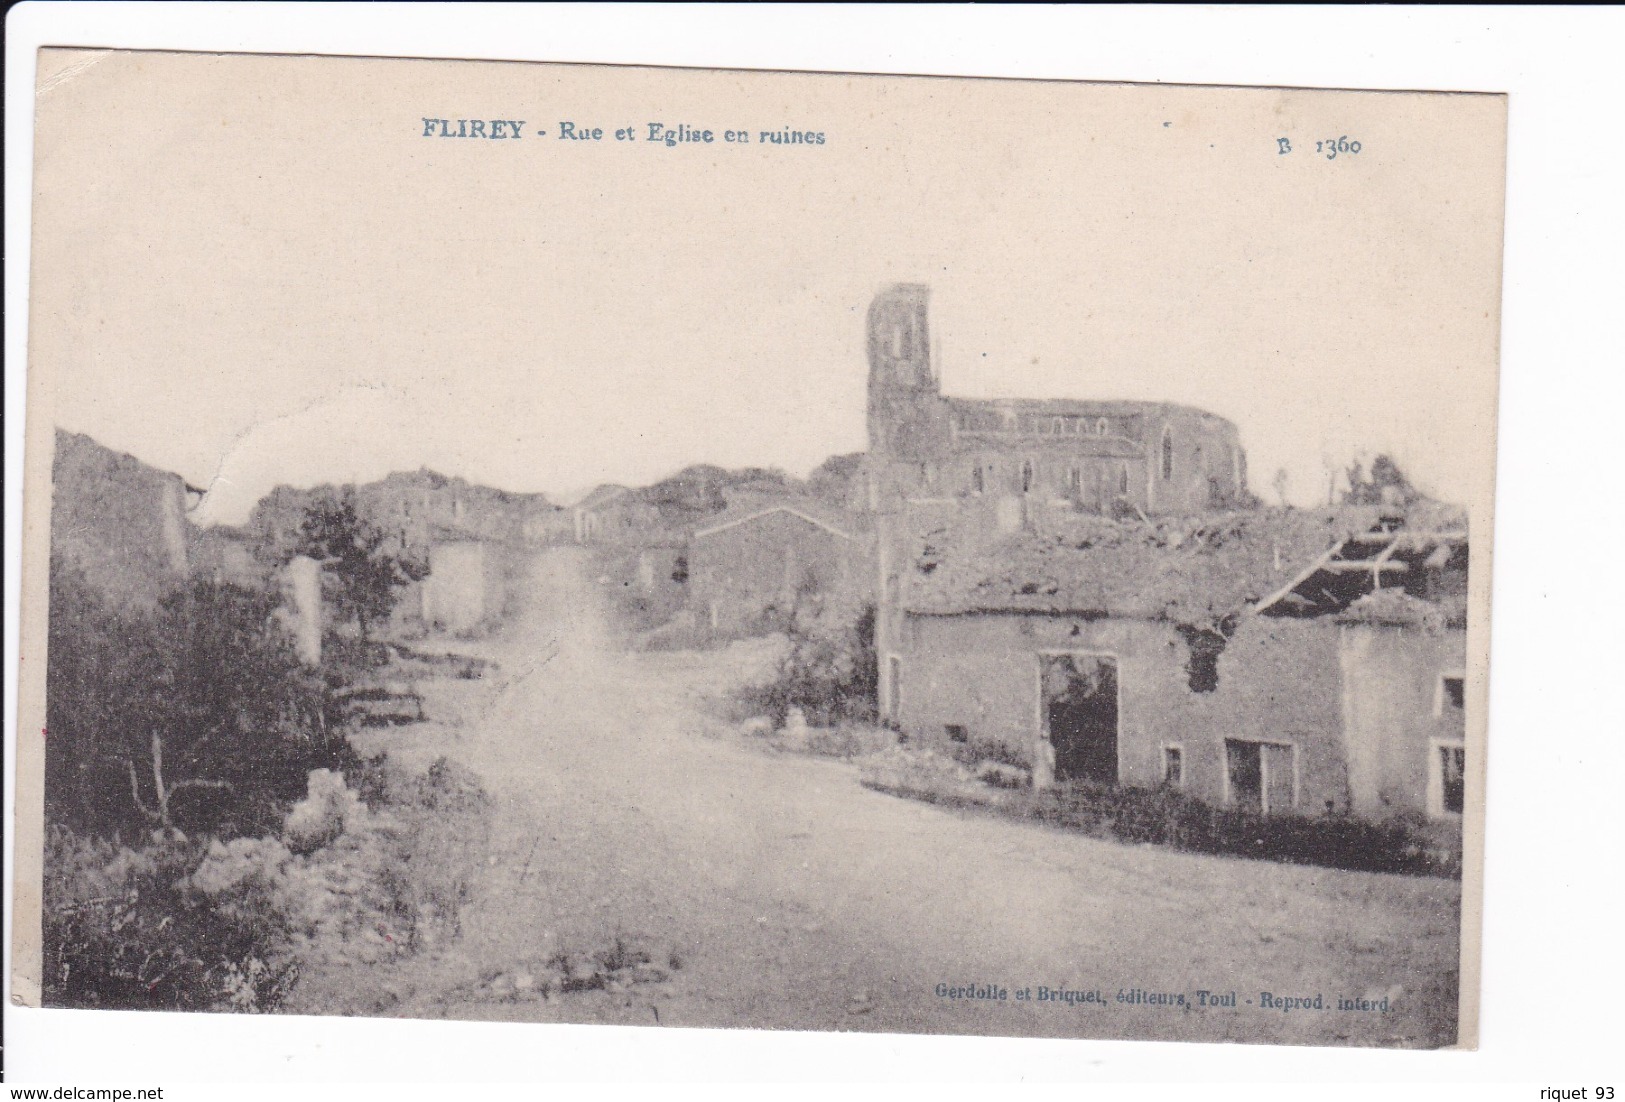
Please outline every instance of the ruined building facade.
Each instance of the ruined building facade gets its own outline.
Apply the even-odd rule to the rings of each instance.
[[[903,630],[902,609],[909,565],[920,549],[923,533],[951,530],[958,541],[974,543],[1047,528],[1053,520],[1090,514],[1151,516],[1200,513],[1231,506],[1247,499],[1245,458],[1235,424],[1200,409],[1160,402],[1053,399],[967,399],[944,396],[930,350],[927,286],[897,283],[881,291],[870,304],[867,323],[869,449],[865,462],[863,505],[873,526],[877,645],[884,654]]]
[[[1467,541],[1464,518],[1434,503],[1391,517],[1382,509],[1268,510],[1251,503],[1236,426],[1201,410],[1155,402],[968,400],[943,397],[929,355],[925,287],[896,285],[877,296],[869,313],[869,452],[864,489],[871,518],[879,711],[908,740],[1026,770],[1036,788],[1068,782],[1180,789],[1211,804],[1269,814],[1425,815],[1446,825],[1459,823],[1464,801]]]

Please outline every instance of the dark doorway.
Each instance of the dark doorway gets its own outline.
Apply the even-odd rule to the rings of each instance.
[[[1118,784],[1118,674],[1114,658],[1082,655],[1046,655],[1041,657],[1044,716],[1047,734],[1055,754],[1055,777],[1056,781],[1082,780],[1107,785]]]
[[[1226,749],[1230,802],[1234,806],[1248,811],[1262,812],[1264,788],[1263,778],[1262,747],[1259,743],[1227,740]]]

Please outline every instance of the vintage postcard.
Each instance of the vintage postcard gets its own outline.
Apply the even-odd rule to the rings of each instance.
[[[1496,94],[1152,85],[58,48],[40,53],[34,191],[14,991],[52,1007],[1419,1048],[1475,1046],[1506,105]]]

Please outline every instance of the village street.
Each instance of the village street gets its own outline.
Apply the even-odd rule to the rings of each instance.
[[[957,812],[864,790],[851,764],[761,750],[718,736],[701,691],[715,684],[716,655],[627,653],[617,644],[585,551],[561,547],[535,557],[520,613],[498,637],[465,647],[495,659],[501,670],[455,741],[437,749],[479,772],[494,798],[493,857],[463,915],[462,940],[433,959],[356,976],[357,984],[393,985],[378,1011],[409,1016],[844,1030],[1438,1046],[1453,1039],[1453,1021],[1423,1009],[1454,1006],[1458,883],[1209,858],[1102,842],[1047,828]],[[593,953],[620,935],[675,969],[665,982],[519,1001],[493,996],[478,978],[568,949]],[[1259,995],[1391,998],[1389,1013],[1262,1009]],[[1016,1001],[1019,987],[1098,992],[1105,1005]],[[1177,993],[1193,1002],[1199,989],[1236,996],[1236,1008],[1169,1008],[1146,998]],[[1004,1002],[939,997],[937,986],[1005,988]]]

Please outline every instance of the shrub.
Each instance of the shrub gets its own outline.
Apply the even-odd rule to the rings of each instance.
[[[836,728],[808,728],[805,748],[813,754],[848,759],[863,757],[897,746],[897,736],[888,729],[866,725],[858,726],[844,725]]]
[[[394,912],[411,948],[429,945],[461,932],[461,911],[469,899],[488,844],[490,797],[474,773],[442,756],[424,773],[403,785],[390,809],[399,825],[393,841],[392,860],[385,874]]]
[[[1304,816],[1291,814],[1260,814],[1241,809],[1216,807],[1166,786],[1152,789],[1077,784],[1031,795],[1028,812],[1039,818],[1097,836],[1133,843],[1165,845],[1194,852],[1232,855],[1358,871],[1451,876],[1460,876],[1460,853],[1431,839],[1424,825],[1400,817],[1375,823],[1345,815]]]
[[[1239,809],[1215,807],[1167,786],[1149,789],[1077,783],[1041,791],[996,789],[981,781],[958,759],[931,751],[899,748],[867,759],[861,776],[866,787],[941,803],[988,806],[1107,840],[1165,846],[1197,853],[1237,856],[1358,871],[1460,877],[1461,865],[1459,839],[1437,837],[1429,823],[1401,817],[1376,823],[1344,815],[1304,816],[1285,814],[1263,815]]]
[[[327,688],[318,674],[303,667],[273,620],[273,596],[233,585],[198,580],[166,597],[152,613],[113,610],[103,603],[75,570],[52,562],[47,683],[46,819],[83,834],[138,836],[155,826],[230,836],[275,831],[286,805],[302,794],[309,769],[347,764],[350,749],[343,737],[329,736]]]
[[[391,552],[392,538],[360,513],[353,486],[338,489],[323,486],[312,493],[290,546],[269,548],[266,552],[282,564],[298,554],[310,557],[322,565],[323,598],[340,622],[355,622],[363,640],[370,637],[373,627],[388,620],[404,587],[428,576],[428,563],[420,558]]]
[[[791,647],[768,682],[743,688],[735,695],[739,709],[747,714],[768,716],[776,727],[782,727],[793,709],[799,709],[812,726],[829,727],[844,723],[873,723],[877,715],[877,669],[874,642],[875,610],[871,605],[855,611],[834,606],[805,621],[797,620],[788,631]]]
[[[1018,769],[1026,770],[1030,768],[1029,756],[1009,746],[1001,740],[972,736],[966,743],[948,743],[950,755],[957,761],[973,767],[985,761],[989,761]]]
[[[243,876],[219,897],[211,897],[192,882],[191,875],[204,860],[203,844],[162,837],[142,849],[133,849],[57,828],[48,833],[44,880],[43,935],[45,996],[50,1004],[89,1008],[268,1011],[279,1005],[297,975],[297,965],[287,948],[288,927],[264,876]]]

